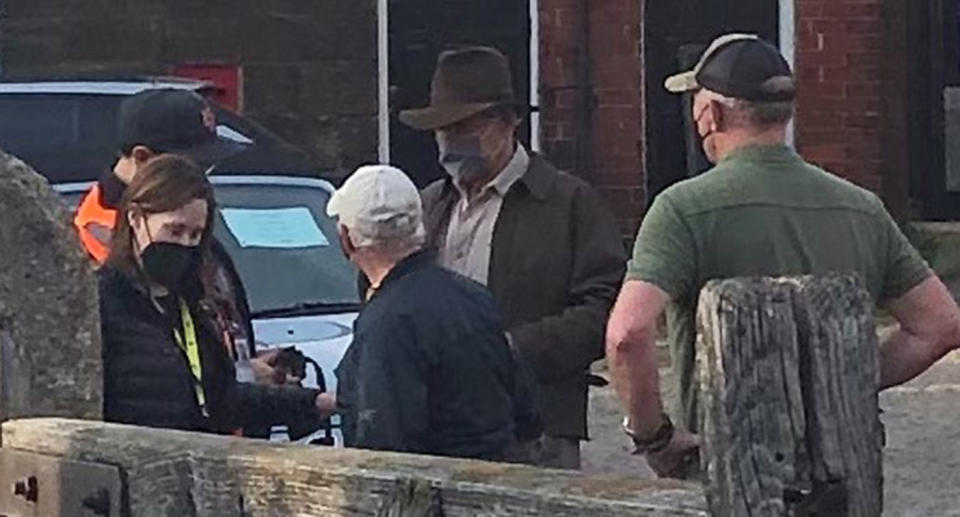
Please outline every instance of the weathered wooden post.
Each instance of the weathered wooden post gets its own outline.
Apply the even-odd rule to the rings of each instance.
[[[703,460],[707,473],[706,490],[712,516],[827,516],[878,517],[882,508],[882,434],[878,406],[879,369],[872,299],[854,276],[832,275],[824,277],[733,279],[710,282],[701,293],[698,312],[698,372],[700,376],[701,430],[704,439]]]

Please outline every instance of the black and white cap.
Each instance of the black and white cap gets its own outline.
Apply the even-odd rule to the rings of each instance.
[[[721,36],[714,40],[705,51],[694,69],[669,77],[665,83],[666,90],[675,93],[682,93],[694,91],[704,88],[728,97],[751,101],[764,102],[790,101],[796,97],[796,89],[791,68],[777,48],[753,34],[732,33]]]

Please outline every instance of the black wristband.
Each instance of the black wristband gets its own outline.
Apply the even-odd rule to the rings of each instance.
[[[651,438],[641,439],[637,438],[632,429],[627,425],[627,421],[624,422],[624,431],[632,440],[635,447],[634,454],[643,454],[661,451],[667,447],[672,440],[674,432],[674,427],[672,421],[666,413],[661,413],[662,422],[656,433]]]

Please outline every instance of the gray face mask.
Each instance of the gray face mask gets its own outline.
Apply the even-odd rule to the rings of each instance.
[[[439,151],[439,162],[450,176],[458,183],[470,183],[489,174],[489,164],[484,154],[480,136],[459,136],[454,138],[437,140]]]

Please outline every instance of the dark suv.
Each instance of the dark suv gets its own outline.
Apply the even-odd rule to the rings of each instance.
[[[0,82],[0,148],[24,160],[54,184],[95,180],[104,169],[112,164],[117,152],[116,127],[119,107],[124,98],[148,89],[171,88],[196,91],[202,94],[212,90],[212,84],[199,81],[167,78],[151,78],[131,81],[54,81]],[[214,107],[219,135],[251,146],[222,163],[219,168],[224,174],[261,174],[265,172],[301,176],[317,176],[303,152],[256,123],[224,109]]]

